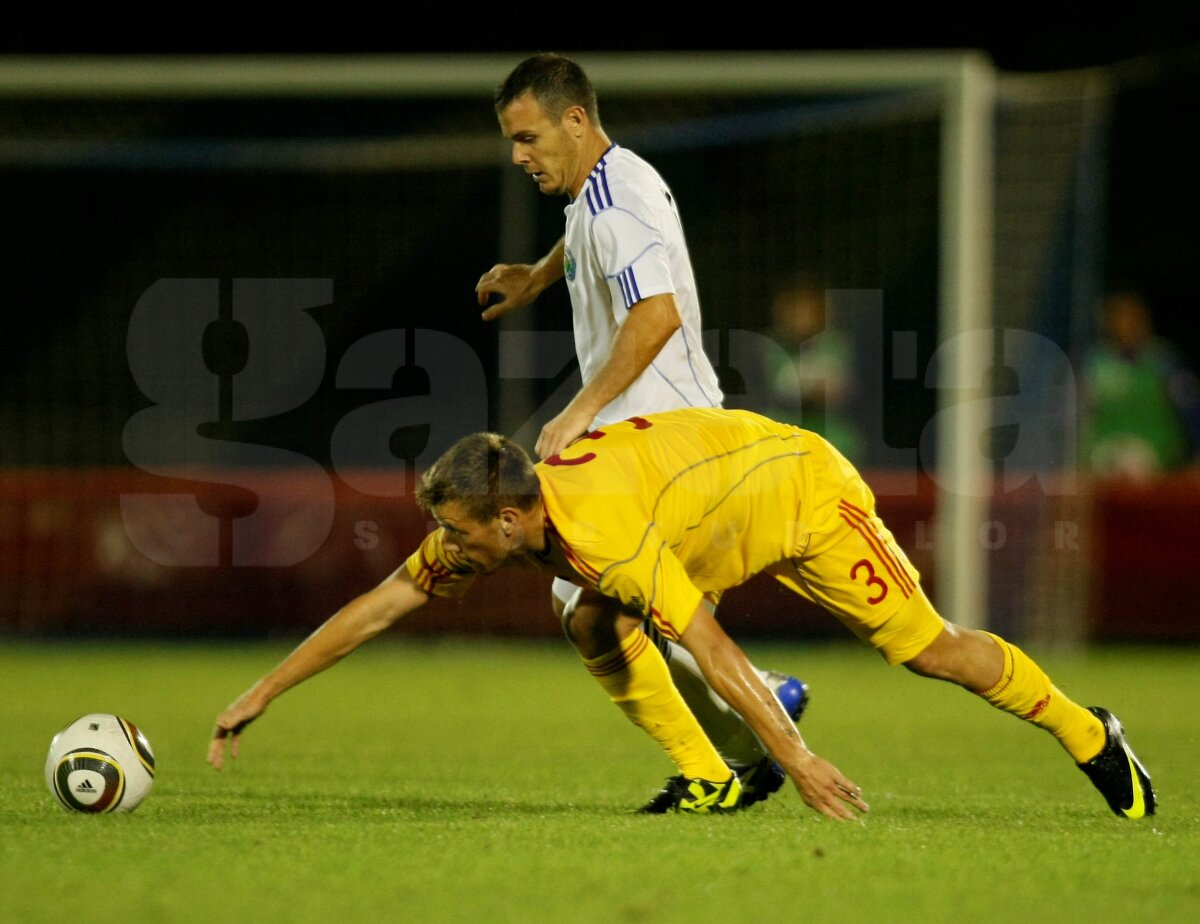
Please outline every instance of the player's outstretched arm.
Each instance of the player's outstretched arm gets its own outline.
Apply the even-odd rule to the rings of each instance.
[[[835,819],[852,820],[857,817],[854,811],[867,812],[870,807],[862,800],[861,789],[830,763],[808,749],[797,729],[740,648],[721,628],[707,602],[702,602],[679,640],[694,656],[713,689],[742,716],[764,745],[793,781],[805,802],[813,809]]]
[[[228,740],[230,757],[237,758],[241,731],[264,712],[271,701],[290,688],[331,666],[343,657],[393,624],[400,618],[426,602],[428,594],[417,585],[403,566],[376,588],[352,600],[326,621],[278,665],[218,715],[206,759],[217,771],[222,768]]]
[[[565,239],[560,239],[552,250],[535,264],[498,264],[482,275],[475,288],[478,304],[485,309],[480,316],[486,321],[495,320],[513,309],[525,306],[533,301],[547,288],[564,275],[563,264],[565,249]],[[500,300],[491,306],[487,305],[492,295],[500,295]]]
[[[622,323],[609,353],[592,380],[579,391],[565,409],[543,427],[535,447],[539,458],[545,459],[562,451],[574,440],[588,431],[596,414],[623,392],[643,373],[682,324],[673,293],[662,293],[639,301],[631,309]]]

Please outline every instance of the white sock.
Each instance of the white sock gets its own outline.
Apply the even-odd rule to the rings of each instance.
[[[736,770],[757,764],[767,754],[754,733],[737,712],[711,689],[691,653],[679,645],[668,642],[667,660],[672,679],[685,701],[720,754]],[[755,668],[769,688],[773,688],[766,671]]]

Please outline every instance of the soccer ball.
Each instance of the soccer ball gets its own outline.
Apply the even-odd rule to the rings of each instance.
[[[66,810],[84,813],[131,812],[144,800],[152,786],[155,773],[155,759],[147,737],[128,720],[113,714],[88,714],[77,719],[58,732],[51,742],[45,765],[47,786]]]

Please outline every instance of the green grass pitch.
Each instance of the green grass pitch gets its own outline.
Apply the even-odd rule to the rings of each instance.
[[[283,655],[291,645],[33,644],[8,640],[0,646],[0,752],[6,796],[0,809],[0,920],[17,922],[116,920],[140,921],[667,922],[1029,922],[1190,921],[1200,919],[1200,729],[1195,715],[1200,650],[1163,648],[1101,649],[1075,655],[1033,653],[1071,696],[1116,711],[1156,780],[1160,815],[1142,824],[1119,821],[1050,737],[950,686],[912,677],[856,645],[749,645],[756,663],[799,674],[812,684],[813,703],[801,727],[811,744],[863,787],[873,812],[861,823],[838,824],[810,812],[790,785],[766,803],[730,817],[643,817],[629,814],[673,771],[663,754],[609,704],[565,643],[378,640],[279,700],[245,735],[241,760],[218,776],[202,760],[215,713]],[[77,816],[62,811],[45,788],[41,767],[51,735],[66,722],[91,710],[122,713],[145,730],[157,752],[159,775],[149,799],[131,816]]]

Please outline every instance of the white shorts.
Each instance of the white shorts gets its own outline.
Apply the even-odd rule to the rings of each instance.
[[[580,585],[577,585],[563,578],[555,577],[552,584],[552,593],[555,598],[565,606],[570,600],[573,595],[580,589]]]

